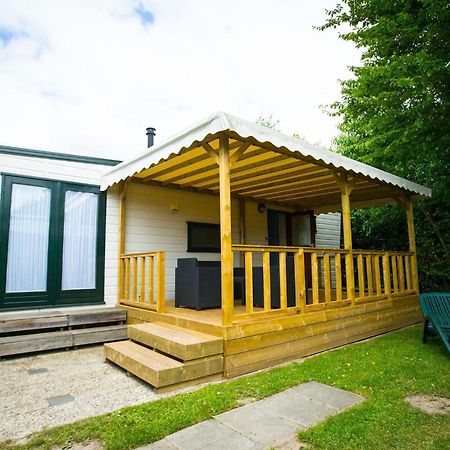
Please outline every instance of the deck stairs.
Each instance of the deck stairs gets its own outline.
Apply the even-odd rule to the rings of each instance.
[[[100,343],[125,339],[127,336],[126,311],[120,308],[109,307],[93,308],[43,311],[31,312],[4,313],[0,314],[0,357],[31,353],[56,349],[76,347],[84,345]]]
[[[129,340],[105,344],[105,357],[109,360],[155,387],[157,392],[163,392],[221,378],[223,371],[223,339],[218,337],[166,323],[157,322],[128,325],[128,334]]]

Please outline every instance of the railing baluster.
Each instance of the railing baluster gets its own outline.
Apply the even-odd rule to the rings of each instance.
[[[156,305],[157,312],[164,313],[165,299],[165,256],[164,252],[157,252],[156,256],[157,262],[157,307]]]
[[[280,295],[280,308],[283,310],[287,309],[287,288],[286,265],[286,252],[279,252],[279,273]]]
[[[411,256],[410,255],[406,255],[405,258],[405,263],[406,283],[406,287],[409,292],[412,288],[411,277],[411,267],[410,260]]]
[[[364,272],[363,255],[358,253],[357,258],[358,279],[358,288],[359,298],[363,298],[365,296],[364,279]]]
[[[253,311],[253,260],[251,251],[247,251],[243,254],[245,254],[245,295],[246,313],[252,313]]]
[[[140,270],[141,268],[140,275],[140,296],[139,300],[141,303],[145,303],[145,262],[146,258],[147,257],[143,256],[140,259],[141,263]]]
[[[383,275],[384,289],[384,293],[386,296],[390,296],[391,292],[391,288],[390,267],[390,260],[388,252],[384,253],[382,258],[383,260]]]
[[[301,249],[295,254],[294,259],[295,285],[295,298],[296,306],[300,308],[303,313],[305,311],[306,301],[306,291],[305,268],[305,264],[304,251],[305,250]]]
[[[365,257],[366,261],[367,284],[368,291],[368,295],[369,297],[373,296],[373,281],[372,264],[372,260],[371,262],[372,257],[373,256],[369,255]]]
[[[130,259],[129,257],[125,257],[125,275],[124,290],[124,294],[125,300],[129,301],[129,294],[130,288],[129,284],[130,276]]]
[[[263,291],[264,307],[264,311],[271,311],[271,297],[270,274],[270,255],[269,251],[264,251],[263,254]]]
[[[132,301],[135,302],[137,301],[137,265],[138,259],[137,257],[133,257],[132,272],[132,278],[133,282],[132,287]]]
[[[155,304],[154,303],[154,255],[150,255],[152,256],[149,256],[149,264],[148,283],[148,303],[151,305]]]
[[[394,293],[398,293],[398,279],[397,274],[398,276],[397,269],[397,260],[396,255],[391,255],[392,274],[393,286],[393,291]]]
[[[330,261],[330,257],[329,253],[324,252],[323,256],[324,266],[324,283],[325,299],[325,303],[327,303],[331,302],[331,274]]]
[[[398,255],[397,258],[398,267],[399,283],[399,290],[400,292],[404,292],[405,288],[404,267],[403,260],[403,255]]]
[[[311,262],[312,284],[312,290],[313,304],[319,304],[319,281],[318,260],[318,256],[316,252],[311,253]]]
[[[341,254],[339,253],[335,253],[335,266],[336,288],[336,300],[341,302],[342,298],[342,271],[341,258]]]
[[[380,270],[380,257],[376,254],[373,261],[374,265],[374,275],[375,279],[376,293],[378,296],[382,295],[381,283]]]

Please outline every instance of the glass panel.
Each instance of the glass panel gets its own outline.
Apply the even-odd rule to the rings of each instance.
[[[311,234],[311,219],[309,215],[294,215],[292,218],[292,242],[294,246],[307,246],[312,245]]]
[[[12,184],[11,206],[8,248],[6,285],[6,293],[19,292],[47,291],[47,272],[51,192],[50,188],[17,184]]]
[[[96,267],[97,223],[98,199],[98,194],[72,191],[68,190],[65,195],[64,224],[63,253],[62,284],[62,290],[81,289],[95,289]]]

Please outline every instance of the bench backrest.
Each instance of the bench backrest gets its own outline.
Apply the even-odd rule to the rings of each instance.
[[[441,326],[448,327],[450,326],[450,293],[426,293],[420,295],[420,302],[422,310],[424,317],[431,317],[436,324]]]

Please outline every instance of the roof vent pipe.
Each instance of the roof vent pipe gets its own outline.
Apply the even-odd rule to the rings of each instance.
[[[152,147],[154,143],[155,129],[156,128],[150,127],[148,128],[146,128],[146,134],[148,138],[148,148]]]

